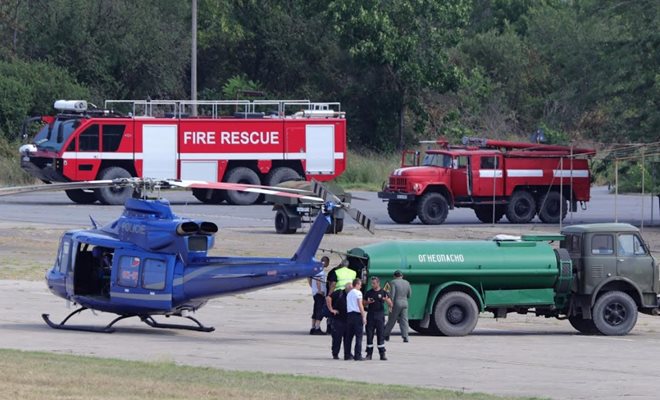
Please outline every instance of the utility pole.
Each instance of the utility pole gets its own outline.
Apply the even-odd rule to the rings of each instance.
[[[191,48],[191,100],[196,103],[197,99],[197,0],[192,0],[192,25],[191,29],[192,33]],[[192,110],[192,116],[197,116],[197,105],[193,103]]]

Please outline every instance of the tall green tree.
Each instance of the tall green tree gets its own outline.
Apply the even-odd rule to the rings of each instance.
[[[383,88],[373,88],[372,97],[380,96],[379,90],[383,89],[383,94],[391,97],[390,102],[398,122],[398,145],[403,148],[405,140],[405,118],[409,110],[418,118],[426,118],[424,107],[419,97],[425,89],[442,92],[456,89],[462,77],[461,72],[448,59],[448,49],[458,42],[470,16],[470,0],[416,0],[412,1],[356,0],[340,0],[331,2],[329,10],[341,43],[355,61],[358,73],[368,69],[383,77]]]
[[[46,60],[69,70],[78,81],[91,87],[97,100],[107,98],[184,97],[187,88],[190,54],[190,7],[188,2],[149,0],[137,1],[125,0],[103,1],[73,0],[25,0],[25,6],[30,15],[24,19],[25,29],[18,35],[18,53],[20,57],[33,60]]]

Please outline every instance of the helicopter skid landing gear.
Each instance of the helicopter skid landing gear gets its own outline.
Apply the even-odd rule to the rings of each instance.
[[[184,325],[172,324],[163,324],[156,321],[150,316],[141,317],[141,321],[154,328],[169,329],[179,329],[196,331],[205,332],[212,332],[216,329],[213,327],[209,327],[205,326],[200,322],[196,319],[190,316],[182,317],[190,320],[197,324],[197,326]]]
[[[42,317],[50,328],[63,330],[82,331],[100,333],[112,333],[116,330],[112,326],[117,322],[123,319],[128,318],[133,316],[131,315],[121,316],[114,319],[107,325],[103,327],[69,325],[65,325],[68,320],[73,316],[87,309],[86,307],[81,307],[71,313],[63,320],[59,323],[55,323],[51,321],[48,314],[42,314]]]
[[[152,316],[130,315],[125,315],[117,317],[104,327],[66,325],[66,322],[75,315],[89,308],[85,307],[81,307],[71,313],[59,323],[55,323],[51,321],[48,314],[42,314],[42,317],[49,327],[54,329],[91,332],[100,333],[111,333],[116,332],[112,325],[124,319],[134,317],[140,317],[141,321],[154,328],[171,329],[179,329],[206,332],[213,332],[216,328],[205,326],[195,318],[188,316],[184,317],[194,322],[197,326],[170,324],[162,324],[154,320]]]

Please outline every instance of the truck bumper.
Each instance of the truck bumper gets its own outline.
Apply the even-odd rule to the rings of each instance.
[[[378,192],[378,198],[389,201],[415,201],[417,195],[410,193],[390,192],[386,192]]]
[[[49,158],[22,156],[21,161],[21,166],[24,171],[33,176],[45,182],[65,182],[70,181],[65,177],[64,177],[57,163],[58,160]]]

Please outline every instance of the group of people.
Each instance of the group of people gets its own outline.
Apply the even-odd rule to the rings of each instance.
[[[389,292],[381,287],[380,279],[374,275],[370,280],[371,288],[363,295],[362,288],[363,282],[345,260],[326,275],[325,270],[329,264],[329,258],[324,256],[321,261],[325,269],[309,280],[314,300],[311,334],[324,334],[321,328],[321,320],[327,315],[327,333],[332,334],[332,357],[338,360],[343,342],[344,360],[372,360],[374,348],[374,336],[376,336],[376,345],[381,360],[387,360],[385,345],[395,324],[398,322],[404,342],[409,342],[407,309],[411,290],[409,282],[404,279],[402,272],[398,270],[394,272],[394,278],[389,283]],[[362,356],[362,341],[366,326],[367,339],[366,356]],[[385,304],[389,305],[389,317],[385,325]]]

